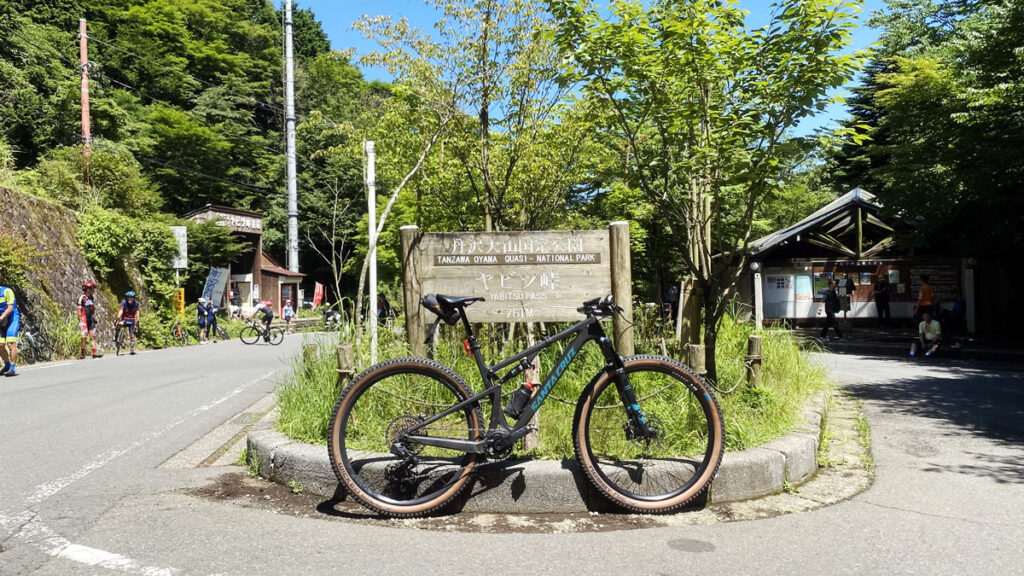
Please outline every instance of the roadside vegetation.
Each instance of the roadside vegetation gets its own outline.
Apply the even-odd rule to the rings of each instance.
[[[761,444],[784,434],[798,424],[804,405],[812,395],[829,387],[824,369],[809,362],[789,332],[784,330],[762,330],[763,346],[762,385],[754,389],[746,385],[744,359],[748,336],[756,332],[753,324],[727,316],[721,330],[720,359],[721,389],[734,388],[730,394],[717,393],[725,421],[727,450],[739,450]],[[293,373],[278,389],[280,412],[277,424],[279,430],[298,441],[325,444],[329,417],[340,393],[336,340],[325,335],[293,360]],[[556,386],[540,411],[540,444],[529,456],[541,458],[571,458],[573,451],[570,433],[576,399],[594,374],[603,368],[604,362],[596,346],[587,346],[581,351],[566,374]],[[434,350],[434,359],[451,367],[477,391],[483,389],[474,362],[463,350],[460,331],[450,328],[441,331]],[[658,353],[663,343],[656,335],[663,330],[655,316],[638,312],[636,330],[641,337],[636,343],[637,353]],[[411,354],[404,335],[382,326],[378,332],[378,361]],[[493,362],[522,348],[526,344],[516,338],[507,343],[499,330],[491,329],[491,336],[481,341],[486,360]],[[355,352],[356,372],[370,366],[369,339],[363,338]],[[541,355],[542,373],[546,373],[559,353],[557,345]],[[505,400],[519,383],[514,379],[505,386]],[[547,331],[552,334],[559,326],[549,324]],[[343,328],[342,334],[351,333],[353,326]]]

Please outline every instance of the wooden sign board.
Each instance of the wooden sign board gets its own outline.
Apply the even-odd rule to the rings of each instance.
[[[574,321],[583,319],[577,308],[587,300],[612,293],[609,231],[545,231],[478,233],[424,233],[413,250],[422,294],[433,293],[454,296],[477,296],[485,298],[484,302],[474,303],[467,311],[472,322],[491,323]]]

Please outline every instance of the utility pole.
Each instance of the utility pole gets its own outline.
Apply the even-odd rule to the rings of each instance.
[[[297,187],[295,140],[296,120],[294,102],[294,70],[292,37],[293,33],[292,8],[292,0],[285,0],[285,57],[286,143],[286,158],[287,170],[286,175],[288,199],[287,203],[288,215],[288,252],[287,263],[288,269],[295,272],[299,272]]]
[[[89,97],[88,55],[87,44],[87,24],[86,19],[82,18],[79,21],[80,55],[81,85],[81,115],[83,154],[87,159],[91,154],[91,139]]]
[[[376,229],[377,229],[376,212],[375,175],[375,147],[373,141],[365,141],[364,146],[364,152],[367,158],[366,177],[366,183],[368,191],[368,219],[369,241],[371,248],[369,252],[369,311],[367,321],[370,327],[371,339],[371,364],[376,363],[378,319],[375,314],[377,302]]]

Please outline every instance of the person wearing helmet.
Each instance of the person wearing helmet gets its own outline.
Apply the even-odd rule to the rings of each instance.
[[[197,303],[197,323],[199,330],[199,344],[202,345],[207,343],[207,330],[209,323],[209,316],[207,308],[208,300],[204,297],[199,297]]]
[[[257,315],[262,315],[260,321],[263,325],[263,335],[265,341],[269,341],[269,329],[274,316],[272,305],[270,301],[261,301],[258,299],[253,299],[254,308],[250,318],[254,320],[256,319]]]
[[[285,321],[286,325],[285,330],[285,334],[290,333],[290,324],[294,315],[294,310],[290,299],[286,299],[284,306],[282,310],[282,316]]]
[[[133,290],[128,290],[125,294],[125,298],[121,303],[120,309],[117,318],[117,322],[127,328],[130,336],[130,355],[135,355],[136,339],[136,332],[138,327],[141,314],[140,305],[136,298],[136,292]]]
[[[83,293],[78,302],[78,312],[80,324],[81,338],[80,359],[84,359],[86,354],[87,346],[91,342],[92,358],[99,358],[103,355],[97,352],[96,343],[95,298],[95,284],[91,282],[82,283],[82,289]]]
[[[197,309],[197,314],[200,330],[200,344],[205,344],[208,338],[212,339],[213,343],[217,343],[217,331],[216,308],[213,302],[204,298],[200,298]]]
[[[5,365],[0,369],[0,373],[8,377],[17,376],[16,365],[18,353],[18,335],[20,323],[20,316],[13,289],[6,286],[0,286],[0,355]]]

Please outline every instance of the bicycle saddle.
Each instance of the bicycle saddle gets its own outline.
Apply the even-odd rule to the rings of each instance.
[[[448,324],[452,325],[459,321],[461,309],[475,302],[485,300],[481,297],[460,297],[435,294],[427,294],[421,298],[421,304],[426,308],[437,315]]]

